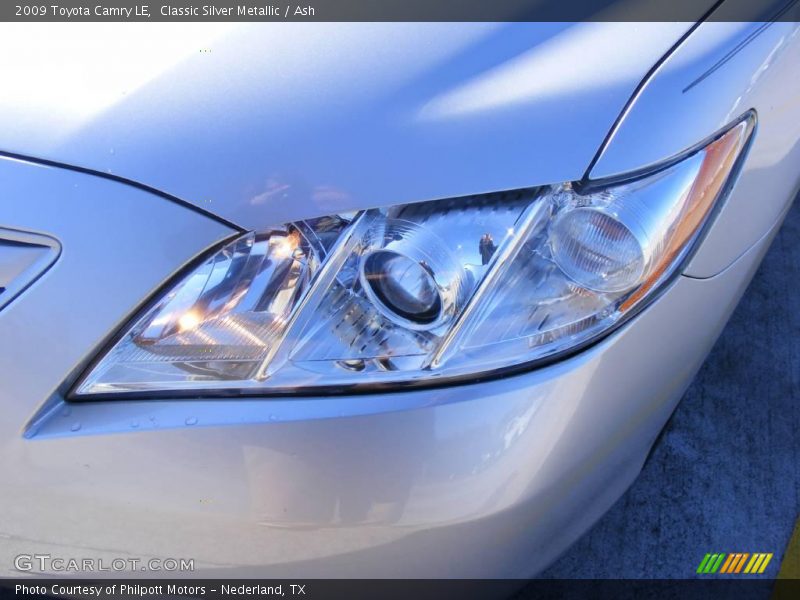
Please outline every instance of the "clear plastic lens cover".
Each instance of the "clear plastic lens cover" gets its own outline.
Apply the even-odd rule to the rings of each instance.
[[[207,257],[146,309],[80,381],[73,395],[79,398],[128,393],[217,392],[232,389],[264,393],[307,393],[312,388],[347,389],[378,384],[402,384],[469,377],[550,359],[601,337],[642,307],[682,264],[734,170],[753,125],[748,118],[670,165],[621,183],[586,192],[569,184],[473,197],[412,204],[292,223],[269,231],[245,233]]]

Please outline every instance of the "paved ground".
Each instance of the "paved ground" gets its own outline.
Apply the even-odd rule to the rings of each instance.
[[[800,509],[800,199],[795,204],[752,283],[704,367],[682,401],[639,479],[604,518],[542,576],[564,578],[690,578],[706,552],[775,552],[775,557],[767,572],[776,575]]]

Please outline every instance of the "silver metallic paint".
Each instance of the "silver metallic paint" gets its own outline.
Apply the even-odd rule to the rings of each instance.
[[[617,115],[649,67],[691,27],[690,23],[412,23],[265,23],[218,29],[200,23],[169,29],[132,24],[114,24],[102,34],[93,26],[78,44],[63,36],[81,36],[75,22],[46,30],[38,23],[14,36],[0,34],[0,61],[5,60],[4,94],[0,98],[0,150],[49,159],[133,179],[204,207],[246,228],[257,228],[335,212],[503,190],[580,179]],[[131,43],[132,31],[148,28],[148,49]]]
[[[730,264],[776,223],[800,186],[800,79],[797,75],[800,62],[800,22],[730,23],[708,22],[701,25],[661,66],[645,84],[589,174],[591,179],[600,179],[642,168],[675,154],[725,125],[748,109],[755,107],[758,113],[758,131],[739,182],[717,218],[717,225],[710,233],[685,273],[697,277],[710,277]],[[795,10],[800,21],[799,6]]]

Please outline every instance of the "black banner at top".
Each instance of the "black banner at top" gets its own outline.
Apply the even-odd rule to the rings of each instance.
[[[293,3],[276,0],[175,0],[170,2],[143,0],[4,0],[0,5],[0,21],[13,22],[166,22],[283,22],[324,21],[333,22],[447,21],[464,22],[489,21],[619,21],[636,22],[659,21],[680,21],[695,22],[702,19],[722,21],[800,20],[797,8],[800,0],[309,0]]]

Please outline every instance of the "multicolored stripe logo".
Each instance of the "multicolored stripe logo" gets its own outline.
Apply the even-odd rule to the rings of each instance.
[[[773,553],[732,553],[728,554],[722,553],[707,553],[704,557],[697,569],[697,574],[762,574],[765,570],[773,557]]]

